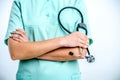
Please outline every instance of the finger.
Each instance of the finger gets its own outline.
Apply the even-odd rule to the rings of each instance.
[[[79,38],[87,43],[89,43],[89,40],[87,36],[84,35]]]
[[[19,31],[14,31],[10,34],[18,34],[20,36],[24,37],[24,34]]]
[[[87,52],[88,51],[84,48],[80,48],[80,51],[84,56]]]
[[[83,49],[83,53],[82,56],[84,59],[87,53],[87,50],[85,49]]]
[[[84,34],[80,32],[75,32],[75,35],[78,35],[76,36],[87,43],[89,43],[89,41],[88,37]]]
[[[79,39],[78,42],[83,44],[87,46],[89,45],[89,42],[87,41],[85,41],[81,39]]]
[[[81,58],[84,59],[87,53],[87,50],[84,48],[80,48]]]
[[[22,32],[18,31],[14,31],[10,34],[13,34],[10,36],[16,37],[20,39],[25,42],[28,41],[29,41],[26,35],[25,36]]]
[[[19,39],[16,37],[11,37],[13,36],[9,37],[18,42],[22,42],[23,41]]]
[[[25,31],[21,29],[16,29],[17,32],[22,33],[20,34],[25,40],[27,36]]]
[[[16,31],[18,31],[25,35],[26,35],[26,32],[24,30],[20,29],[16,29]]]
[[[18,34],[11,34],[11,37],[17,37],[21,35]]]
[[[85,35],[86,34],[80,33],[79,37],[81,38],[79,39],[85,40],[83,41],[89,42],[89,38]]]
[[[17,39],[18,41],[21,40],[21,41],[26,41],[26,38],[23,37],[17,34],[12,34],[12,36],[10,36],[14,38]],[[19,40],[18,40],[19,39]]]
[[[16,37],[20,40],[25,42],[26,40],[24,37],[20,36]]]
[[[84,48],[88,48],[88,45],[87,45],[80,43],[79,42],[78,46]]]

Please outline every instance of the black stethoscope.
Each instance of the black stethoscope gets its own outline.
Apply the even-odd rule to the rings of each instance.
[[[76,10],[79,14],[81,18],[81,23],[78,24],[76,30],[77,31],[79,31],[79,28],[84,29],[82,30],[86,30],[85,31],[86,36],[88,33],[86,25],[85,25],[83,16],[80,10],[74,7],[72,7],[68,6],[70,7],[65,7],[60,10],[58,14],[58,21],[60,25],[60,27],[70,34],[72,33],[72,32],[65,28],[61,22],[60,17],[62,11],[66,9],[72,9]],[[86,58],[88,63],[91,63],[95,61],[95,57],[92,55],[90,53],[89,49],[87,47],[88,56],[85,56],[85,58]],[[74,53],[73,52],[69,52],[69,55],[74,56]]]

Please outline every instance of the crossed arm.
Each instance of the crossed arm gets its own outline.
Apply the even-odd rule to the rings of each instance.
[[[84,58],[87,52],[86,49],[88,47],[89,39],[83,34],[79,32],[75,32],[69,35],[62,37],[60,37],[52,39],[42,41],[34,42],[30,42],[27,37],[25,31],[21,30],[22,29],[18,29],[15,31],[11,33],[14,34],[19,34],[19,36],[14,36],[14,35],[12,36],[8,39],[9,49],[11,56],[12,59],[15,60],[22,60],[34,58],[49,60],[58,61],[67,61],[71,60],[80,59]],[[68,54],[70,51],[77,55],[79,55],[80,54],[79,47],[82,47],[83,49],[83,54],[80,56],[79,57],[75,56],[71,56]]]

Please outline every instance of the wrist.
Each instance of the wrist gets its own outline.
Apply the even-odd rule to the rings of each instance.
[[[61,37],[59,42],[61,47],[66,47],[67,45],[65,37]]]

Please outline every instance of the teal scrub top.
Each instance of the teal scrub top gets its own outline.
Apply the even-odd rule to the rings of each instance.
[[[9,21],[8,28],[5,39],[5,44],[9,44],[7,42],[8,38],[12,35],[10,33],[18,28],[25,30],[30,41],[34,42],[36,41],[40,41],[54,38],[67,35],[68,33],[61,29],[57,19],[58,13],[62,8],[68,6],[72,6],[77,8],[80,9],[83,14],[84,18],[84,22],[87,26],[88,30],[88,36],[90,39],[90,44],[92,43],[92,39],[91,39],[87,16],[84,2],[81,0],[14,0],[13,3],[12,7]],[[64,62],[50,61],[46,60],[30,59],[28,60],[20,60],[18,70],[16,76],[16,80],[81,80],[81,74],[79,68],[80,68],[77,60],[68,61]],[[77,12],[69,10],[68,10],[64,12],[63,13],[61,16],[61,20],[63,23],[70,31],[75,32],[77,24],[80,23],[81,17],[80,19],[79,15],[74,15],[78,13]],[[83,32],[82,29],[81,31]]]

